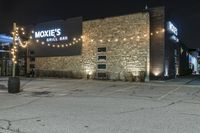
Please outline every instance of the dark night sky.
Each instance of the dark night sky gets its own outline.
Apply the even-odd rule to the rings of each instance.
[[[145,5],[147,4],[149,8],[160,6],[165,6],[170,12],[176,25],[179,30],[179,37],[185,44],[191,48],[200,48],[200,42],[199,44],[200,36],[199,32],[200,30],[200,0],[167,0],[166,1],[160,0],[112,0],[102,1],[104,0],[99,1],[95,0],[91,1],[87,0],[70,0],[72,1],[66,0],[39,0],[41,1],[35,0],[0,0],[0,33],[4,33],[8,34],[11,30],[12,24],[15,21],[19,25],[27,25],[34,24],[47,21],[59,19],[65,19],[73,17],[83,16],[83,19],[92,19],[104,17],[111,16],[123,15],[135,12],[136,11],[144,9]]]

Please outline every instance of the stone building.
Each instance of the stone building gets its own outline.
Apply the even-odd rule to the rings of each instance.
[[[142,81],[152,79],[160,79],[173,78],[178,74],[179,64],[179,57],[178,34],[177,28],[174,25],[166,16],[165,9],[164,7],[160,7],[151,9],[131,14],[84,21],[82,23],[82,18],[74,18],[62,21],[55,21],[39,24],[34,27],[33,37],[29,50],[29,58],[27,68],[29,72],[31,68],[35,68],[37,76],[42,77],[60,77],[83,78],[101,79],[120,80],[138,80]]]

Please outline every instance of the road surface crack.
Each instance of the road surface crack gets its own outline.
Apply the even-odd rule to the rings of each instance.
[[[145,110],[154,110],[159,109],[166,108],[180,102],[182,102],[182,100],[177,100],[179,101],[169,103],[169,104],[161,106],[151,107],[146,107],[148,108],[142,107],[137,109],[126,111],[120,112],[116,114],[119,114],[132,113]]]
[[[8,110],[21,107],[31,104],[41,99],[42,98],[39,98],[35,99],[29,102],[18,105],[13,106],[4,108],[0,108],[1,112],[3,110]]]
[[[16,122],[20,121],[24,121],[28,120],[37,119],[41,117],[32,117],[30,118],[26,118],[15,120],[11,120],[13,121],[5,119],[0,119],[0,122],[6,122],[7,123],[7,127],[4,127],[0,125],[0,129],[10,131],[16,133],[26,133],[19,130],[21,129],[17,128],[19,129],[15,129],[11,128],[13,123]]]

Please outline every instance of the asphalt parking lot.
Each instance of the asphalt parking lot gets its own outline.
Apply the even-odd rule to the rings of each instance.
[[[171,132],[176,133],[186,133],[190,132],[195,133],[199,133],[200,129],[200,85],[199,87],[200,77],[186,77],[186,78],[164,81],[154,81],[142,83],[138,82],[107,81],[89,80],[57,79],[27,78],[21,78],[21,88],[23,91],[17,94],[11,94],[7,93],[7,78],[1,78],[0,83],[0,132],[5,133],[89,133],[167,133]]]

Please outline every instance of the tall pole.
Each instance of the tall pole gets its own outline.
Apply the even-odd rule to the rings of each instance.
[[[16,23],[14,21],[13,26],[13,48],[15,46],[16,32]],[[13,61],[12,73],[12,77],[15,77],[15,61]]]

